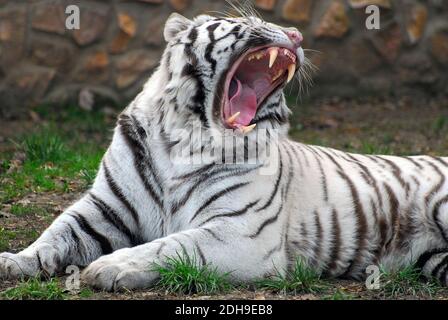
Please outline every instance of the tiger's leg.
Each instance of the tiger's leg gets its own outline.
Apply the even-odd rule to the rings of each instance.
[[[0,278],[6,278],[11,279],[35,276],[39,274],[51,276],[60,271],[67,265],[85,266],[104,254],[108,254],[119,248],[139,244],[138,237],[134,236],[135,226],[129,221],[125,221],[95,193],[90,192],[69,208],[51,224],[49,228],[30,246],[17,254],[5,253],[0,254]],[[107,196],[102,194],[103,199]]]
[[[184,252],[190,257],[194,256],[197,263],[204,265],[209,264],[221,272],[229,272],[232,279],[240,281],[247,281],[262,277],[273,270],[273,261],[263,260],[263,253],[266,248],[250,238],[240,234],[236,227],[232,227],[228,225],[198,228],[176,233],[136,247],[118,250],[112,254],[101,257],[86,268],[82,275],[82,279],[88,284],[96,288],[108,290],[147,288],[154,284],[158,277],[157,273],[153,271],[154,263],[163,265],[166,257],[173,257]],[[276,261],[275,265],[280,269],[284,268]]]

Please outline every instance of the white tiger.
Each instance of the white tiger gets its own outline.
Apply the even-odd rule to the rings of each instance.
[[[88,285],[107,290],[143,288],[152,286],[159,275],[150,269],[153,263],[163,264],[165,257],[181,252],[198,256],[201,263],[215,265],[221,272],[229,272],[236,281],[250,281],[290,269],[299,256],[322,275],[362,278],[368,265],[377,264],[392,269],[415,263],[428,275],[434,275],[447,284],[448,256],[448,159],[427,156],[405,157],[356,155],[321,147],[304,145],[287,139],[288,111],[282,89],[298,69],[298,75],[306,65],[301,34],[295,28],[283,28],[254,17],[220,18],[203,15],[191,20],[174,13],[166,23],[164,34],[167,45],[159,67],[146,84],[143,90],[120,116],[109,148],[104,156],[94,184],[88,192],[54,221],[35,243],[17,254],[7,253],[0,254],[0,277],[9,278],[33,276],[42,273],[53,276],[69,265],[86,266],[81,276]],[[224,152],[210,153],[199,165],[182,163],[183,155],[173,156],[173,150],[188,148],[188,156],[202,153],[209,147],[223,146],[230,139],[247,151],[256,145],[255,157],[245,151],[242,162],[223,163],[222,158],[241,159],[235,153],[236,148],[223,148]],[[199,126],[201,138],[193,137]],[[275,168],[262,174],[261,169]],[[270,149],[279,152],[261,152]]]

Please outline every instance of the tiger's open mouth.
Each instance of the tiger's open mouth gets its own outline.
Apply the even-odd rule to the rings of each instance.
[[[251,131],[257,124],[250,124],[254,118],[259,107],[265,99],[281,85],[289,82],[295,74],[297,57],[295,53],[286,48],[276,47],[265,47],[263,48],[256,48],[247,52],[234,63],[227,75],[224,87],[224,99],[222,109],[222,116],[225,127],[239,130],[244,133]]]

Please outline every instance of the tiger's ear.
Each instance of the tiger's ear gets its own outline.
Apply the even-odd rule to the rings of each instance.
[[[187,29],[192,22],[192,21],[181,15],[177,13],[172,13],[168,18],[165,24],[164,33],[164,37],[166,41],[167,42],[168,42],[174,38],[178,33]]]

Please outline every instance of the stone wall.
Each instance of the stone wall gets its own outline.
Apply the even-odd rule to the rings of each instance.
[[[22,109],[45,103],[55,103],[62,106],[67,103],[76,103],[80,97],[89,102],[93,98],[97,104],[124,104],[134,97],[157,64],[164,45],[162,34],[164,22],[171,12],[177,11],[189,17],[205,12],[222,11],[229,7],[223,0],[41,0],[0,0],[0,115],[5,116],[18,115]],[[448,1],[442,0],[423,1],[411,0],[255,0],[255,5],[266,19],[284,25],[296,26],[304,33],[305,39],[304,47],[316,50],[307,53],[320,70],[315,77],[316,84],[311,90],[312,95],[340,95],[420,93],[424,94],[447,93],[448,69]],[[67,30],[65,26],[65,8],[71,4],[79,5],[81,12],[80,30]],[[377,4],[381,10],[381,30],[367,30],[365,7],[369,4]]]

